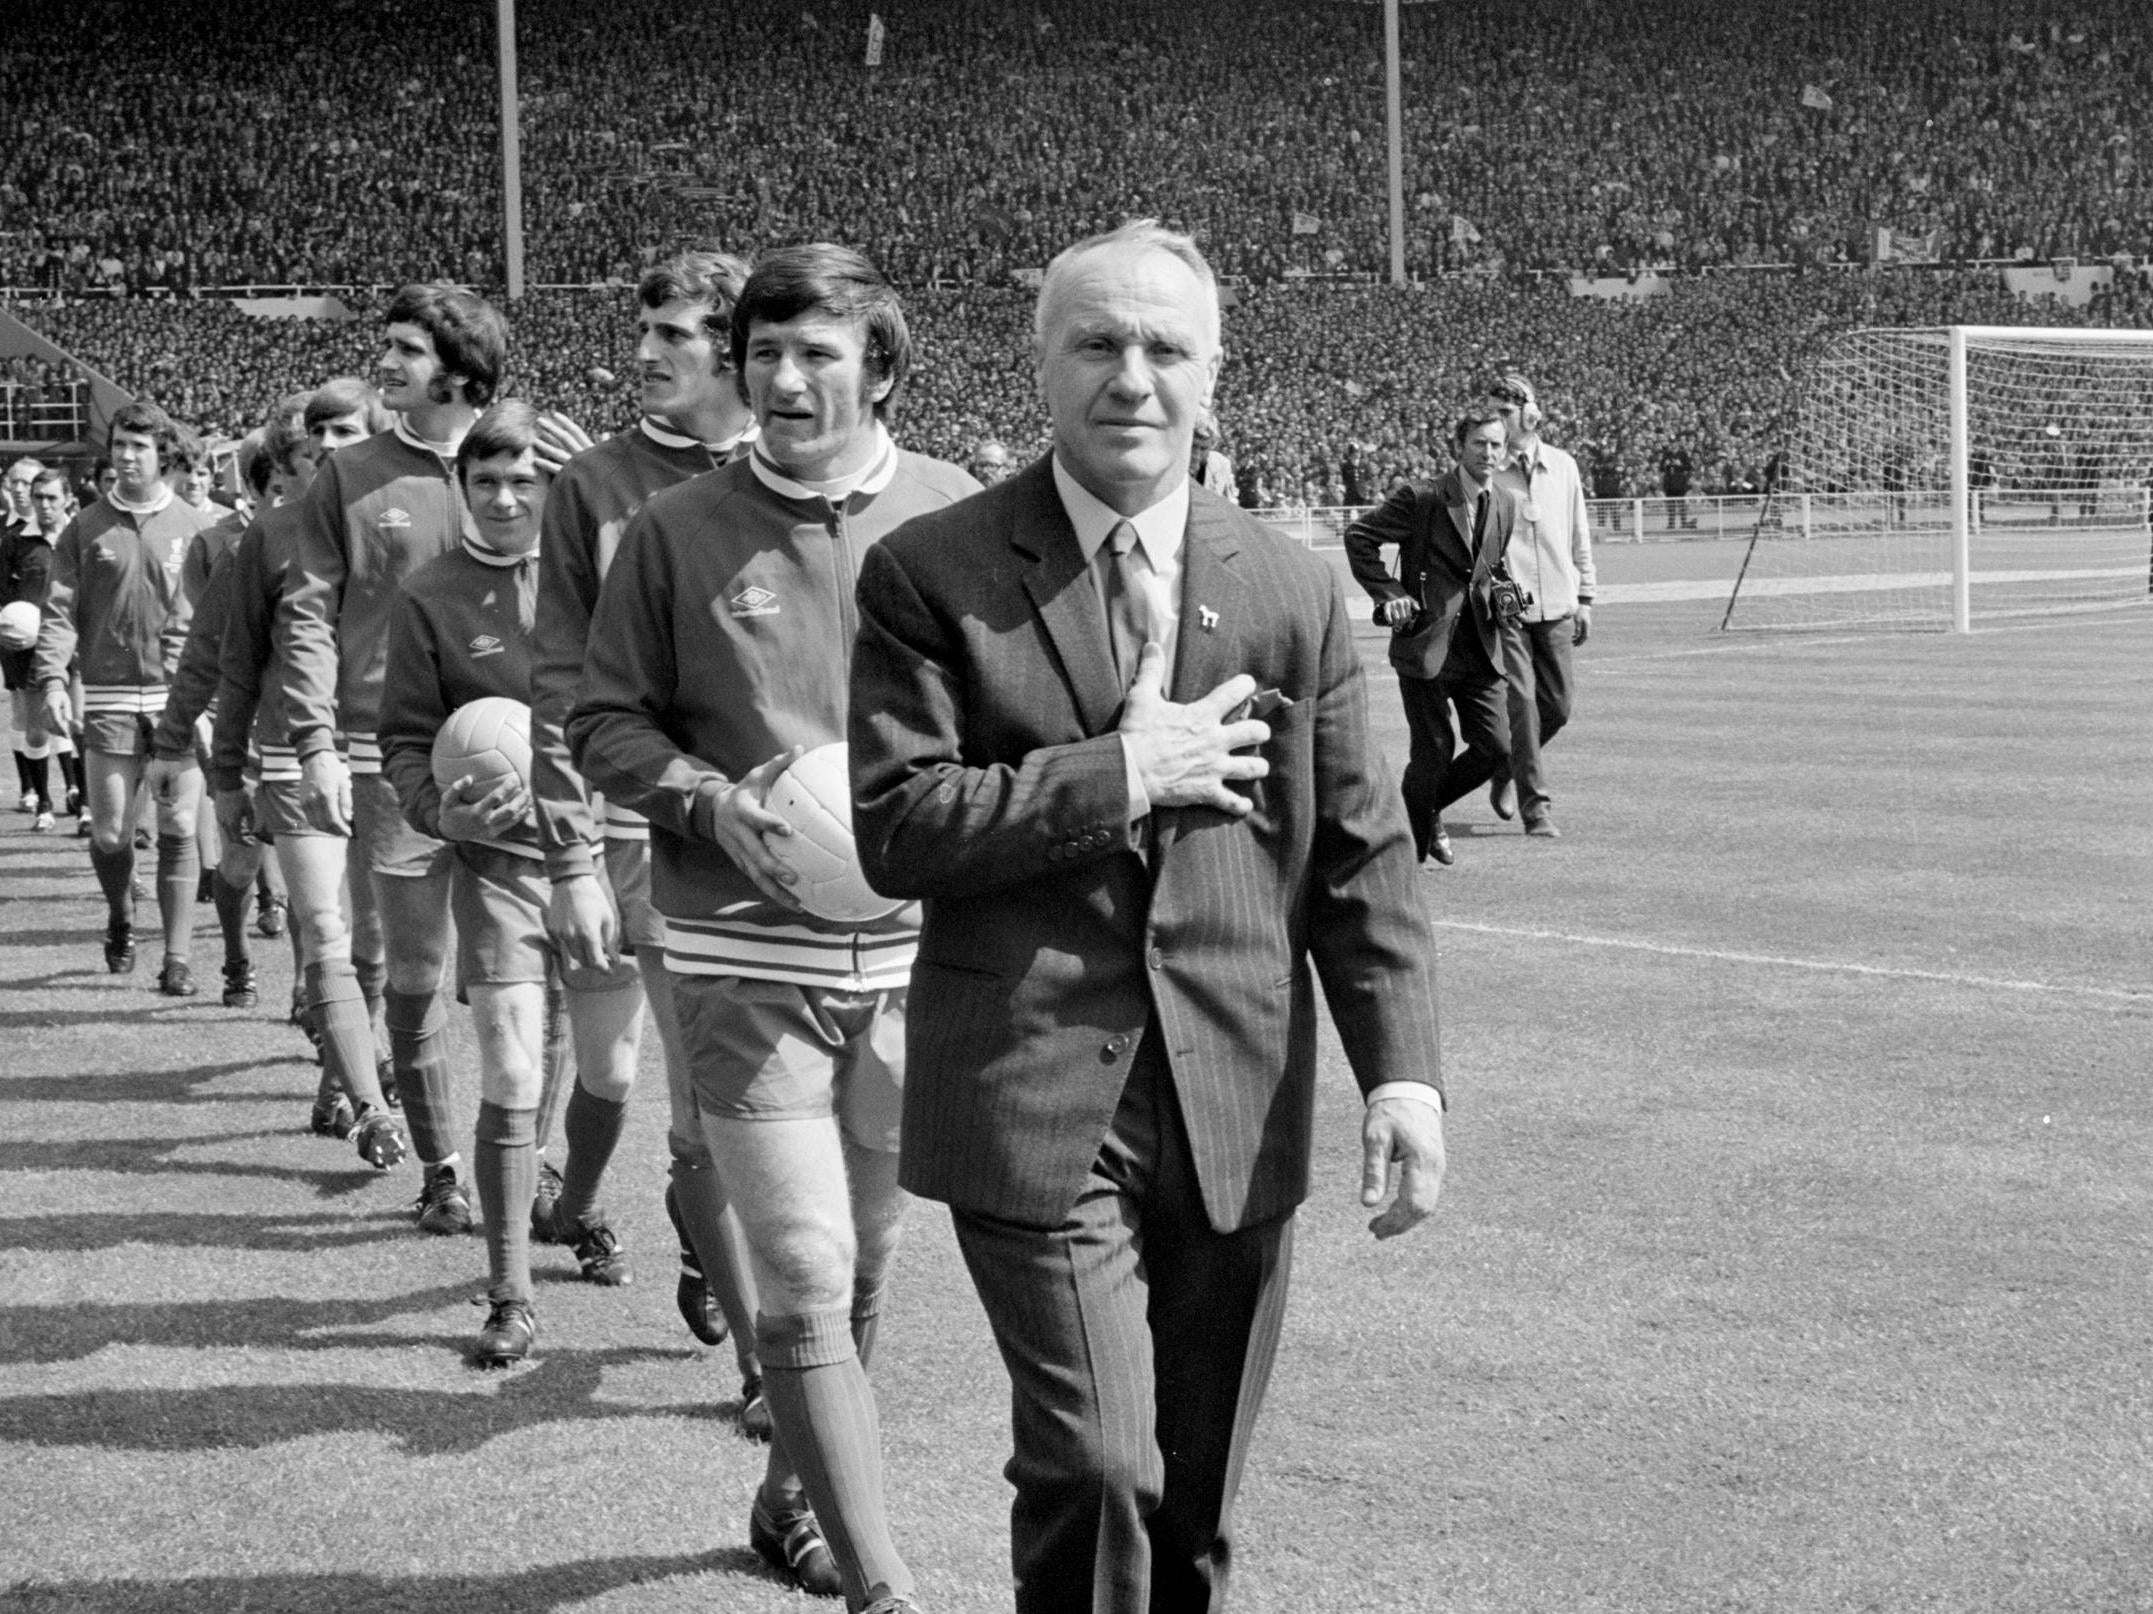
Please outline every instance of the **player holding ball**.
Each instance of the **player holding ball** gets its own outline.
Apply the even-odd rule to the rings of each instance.
[[[746,1235],[760,1298],[755,1343],[778,1440],[749,1516],[749,1544],[794,1583],[868,1614],[913,1610],[914,1582],[889,1530],[869,1360],[906,1201],[896,1179],[904,1001],[918,934],[911,912],[857,922],[816,918],[782,850],[792,826],[767,804],[771,787],[809,749],[842,740],[861,553],[910,518],[946,507],[979,488],[962,469],[899,449],[885,423],[909,366],[910,342],[896,293],[858,252],[819,243],[766,252],[744,285],[730,324],[735,365],[760,432],[750,456],[655,493],[634,517],[596,600],[581,697],[565,729],[577,768],[597,791],[650,818],[653,901],[666,920],[665,958],[703,1133]]]
[[[455,468],[470,514],[462,545],[424,564],[408,578],[392,618],[379,728],[384,770],[412,827],[454,846],[449,897],[458,935],[459,967],[474,1013],[482,1085],[473,1158],[487,1241],[490,1311],[472,1352],[479,1365],[502,1365],[528,1357],[537,1337],[529,1267],[537,1111],[542,1083],[546,980],[553,949],[543,923],[549,892],[532,809],[528,718],[540,524],[549,479],[538,458],[539,417],[529,404],[511,399],[479,416],[460,447]],[[639,1008],[632,961],[606,970],[563,970],[572,997],[580,1081],[621,1105],[633,1080],[632,1062],[613,1058],[624,1024]],[[590,1198],[620,1135],[617,1126],[592,1138],[571,1137],[566,1180],[586,1208],[567,1234],[588,1280],[616,1284],[628,1280],[617,1240]]]

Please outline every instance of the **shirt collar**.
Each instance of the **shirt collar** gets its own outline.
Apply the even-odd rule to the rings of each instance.
[[[715,456],[729,455],[745,443],[752,443],[759,435],[759,429],[752,419],[747,421],[740,432],[723,441],[704,441],[674,432],[652,417],[646,415],[639,418],[639,427],[647,438],[660,446],[673,449],[703,448]]]
[[[442,443],[422,438],[408,427],[405,416],[399,414],[393,418],[391,430],[402,442],[419,451],[433,455],[447,465],[453,466],[461,443]]]
[[[514,568],[526,562],[534,562],[538,559],[541,545],[534,545],[532,549],[517,555],[507,555],[492,549],[478,540],[467,531],[462,537],[462,547],[474,559],[487,566],[503,569]]]
[[[139,504],[126,501],[120,495],[116,484],[106,496],[108,502],[116,509],[138,517],[145,517],[159,513],[167,508],[174,502],[176,495],[169,485],[160,482],[157,493],[147,501]]]
[[[1125,520],[1131,523],[1154,571],[1161,571],[1178,553],[1186,528],[1190,503],[1189,484],[1185,478],[1157,503],[1126,518],[1085,489],[1065,467],[1057,452],[1052,466],[1057,492],[1073,527],[1087,563],[1092,562],[1116,525]]]
[[[1490,484],[1477,482],[1461,465],[1458,469],[1458,479],[1467,504],[1471,504],[1479,496],[1490,491]]]
[[[874,425],[878,449],[875,459],[860,473],[823,482],[805,482],[791,478],[766,457],[759,447],[747,457],[755,476],[768,488],[786,498],[841,505],[856,494],[877,495],[893,481],[898,460],[894,443],[879,420]]]
[[[1512,467],[1523,477],[1529,480],[1538,458],[1538,445],[1536,441],[1514,450],[1511,462]]]

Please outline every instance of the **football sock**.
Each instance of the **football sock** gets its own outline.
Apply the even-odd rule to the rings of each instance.
[[[201,874],[196,837],[192,834],[159,834],[156,839],[158,899],[164,934],[164,952],[169,957],[185,958],[190,954],[193,925]]]
[[[101,850],[92,842],[90,860],[100,888],[107,901],[110,920],[114,923],[131,925],[133,914],[132,884],[135,856],[131,840],[123,837],[119,848],[108,852]]]
[[[568,1152],[556,1214],[559,1224],[578,1223],[593,1210],[603,1174],[613,1155],[622,1132],[627,1108],[627,1102],[603,1099],[592,1094],[578,1080],[566,1105],[564,1128]]]
[[[386,1108],[375,1070],[372,1032],[364,1001],[347,959],[304,966],[308,1004],[320,1042],[325,1073],[332,1074],[356,1108],[367,1105]]]
[[[884,1595],[911,1593],[914,1583],[891,1537],[885,1505],[878,1416],[868,1376],[856,1353],[847,1309],[829,1308],[803,1314],[759,1317],[756,1333],[766,1396],[845,1584],[848,1605],[856,1608]]]
[[[13,753],[18,777],[18,792],[26,795],[31,789],[28,770],[29,759],[23,751],[17,750]]]
[[[489,1269],[489,1294],[494,1298],[513,1297],[529,1302],[532,1297],[530,1273],[530,1214],[537,1173],[534,1147],[535,1111],[529,1108],[509,1108],[482,1100],[478,1107],[473,1173],[483,1212]]]
[[[674,1155],[669,1174],[678,1206],[699,1271],[727,1320],[742,1374],[759,1373],[754,1341],[757,1295],[745,1239],[736,1214],[729,1208],[718,1176],[707,1160],[691,1160]]]
[[[251,962],[251,947],[248,934],[248,921],[252,892],[249,885],[231,885],[220,869],[212,871],[212,898],[224,943],[225,962],[228,967]]]
[[[438,991],[406,992],[390,987],[384,993],[384,1012],[396,1082],[415,1153],[423,1164],[439,1164],[454,1156],[452,1097],[447,1051],[446,1018]]]
[[[58,751],[62,776],[65,787],[80,796],[85,788],[80,756],[78,751],[71,748]]]
[[[20,757],[25,774],[27,790],[36,795],[40,811],[49,812],[54,810],[55,804],[50,792],[49,773],[49,754],[42,751],[34,756]]]

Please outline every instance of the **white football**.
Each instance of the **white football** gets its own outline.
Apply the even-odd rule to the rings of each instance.
[[[0,608],[0,650],[17,651],[29,649],[36,643],[41,623],[41,611],[36,603],[26,600],[16,600]]]
[[[436,733],[431,755],[433,781],[444,792],[465,776],[478,779],[480,796],[511,774],[528,788],[532,779],[529,707],[506,697],[484,697],[455,709]]]
[[[768,840],[773,855],[798,877],[791,889],[809,913],[836,922],[862,923],[885,917],[904,906],[903,900],[884,897],[871,889],[860,871],[852,828],[847,744],[838,741],[806,751],[771,784],[764,805],[791,827],[793,834]]]

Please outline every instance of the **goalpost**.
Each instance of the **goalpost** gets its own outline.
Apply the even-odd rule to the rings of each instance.
[[[1721,628],[1970,630],[1975,620],[2143,605],[2153,587],[2153,330],[1954,326],[1858,330],[1834,339],[1811,368],[1786,450],[1785,470],[1760,511]]]

